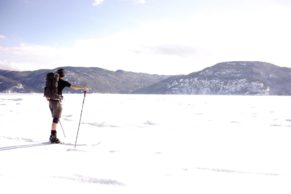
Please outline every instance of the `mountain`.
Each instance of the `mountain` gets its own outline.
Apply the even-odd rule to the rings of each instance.
[[[155,75],[140,73],[129,72],[120,70],[116,71],[111,71],[99,68],[93,67],[88,68],[82,67],[62,67],[65,69],[66,75],[65,79],[73,84],[86,85],[91,89],[90,92],[107,93],[131,93],[136,90],[146,87],[162,80],[170,76],[159,75]],[[14,71],[0,70],[0,92],[20,92],[24,93],[29,92],[42,92],[45,82],[46,74],[52,71],[56,71],[56,69],[52,70],[45,69],[47,70],[25,71]],[[68,92],[75,92],[72,90],[65,90]]]
[[[192,73],[188,75],[173,76],[145,88],[138,89],[135,93],[158,94],[204,94],[233,95],[291,95],[291,69],[277,66],[269,63],[252,61],[235,61],[231,62],[227,62],[219,63],[211,67],[205,69],[201,71]]]
[[[105,93],[118,93],[127,94],[131,93],[140,94],[203,94],[207,95],[211,94],[222,95],[291,95],[291,69],[274,65],[269,63],[252,61],[234,61],[219,63],[206,69],[186,75],[177,75],[173,76],[157,75],[129,72],[120,70],[116,71],[111,71],[94,67],[64,67],[66,74],[65,79],[74,84],[86,85],[91,88],[90,92]],[[0,70],[0,92],[42,92],[45,82],[46,73],[57,70],[47,70],[27,71],[8,71]],[[73,92],[75,91],[66,89],[65,92]]]

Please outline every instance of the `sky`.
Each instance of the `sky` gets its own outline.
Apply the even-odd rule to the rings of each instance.
[[[51,69],[62,66],[98,67],[110,70],[121,70],[158,74],[188,74],[225,61],[262,61],[272,63],[279,66],[291,67],[291,27],[290,23],[291,15],[291,0],[154,0],[0,0],[0,68],[12,70],[26,70]]]

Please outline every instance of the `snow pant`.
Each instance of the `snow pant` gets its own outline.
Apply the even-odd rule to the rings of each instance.
[[[62,106],[61,101],[57,100],[49,100],[49,106],[53,119],[53,123],[58,123],[60,119],[62,112]]]

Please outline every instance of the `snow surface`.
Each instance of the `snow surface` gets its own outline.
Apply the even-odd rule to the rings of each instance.
[[[83,94],[66,94],[63,103],[63,116],[61,121],[65,131],[66,139],[60,127],[57,134],[67,145],[53,145],[47,144],[50,132],[51,118],[47,101],[39,94],[0,94],[0,117],[1,121],[0,140],[0,194],[19,193],[82,193],[86,194],[97,193],[139,194],[144,193],[175,193],[179,194],[210,193],[236,194],[241,193],[291,193],[291,160],[290,156],[291,142],[291,97],[259,96],[201,96],[169,95],[114,95],[88,94],[85,102],[77,149],[73,145],[75,141],[83,98]]]

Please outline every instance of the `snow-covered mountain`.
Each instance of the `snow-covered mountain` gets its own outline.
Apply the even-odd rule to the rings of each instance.
[[[184,75],[171,77],[153,85],[136,91],[136,93],[165,94],[208,94],[243,95],[291,95],[291,69],[277,66],[269,63],[250,61],[234,61],[232,62],[227,62],[219,63],[211,67],[205,69],[201,71],[192,73],[188,75]]]
[[[207,94],[230,95],[291,95],[291,68],[280,67],[269,63],[252,61],[234,61],[219,63],[206,69],[186,75],[180,75],[168,76],[129,72],[120,70],[116,71],[111,71],[94,67],[90,68],[78,67],[65,67],[66,73],[66,79],[72,83],[86,85],[91,88],[91,92],[106,93],[120,93],[127,94],[131,93],[144,94]],[[46,75],[50,71],[55,70],[41,70],[26,72],[8,71],[0,70],[0,92],[23,92],[42,92]]]
[[[91,88],[90,92],[107,93],[131,93],[136,90],[151,85],[160,81],[170,76],[168,76],[129,72],[120,70],[116,71],[111,71],[99,68],[93,67],[64,67],[66,74],[65,79],[69,81],[74,84],[86,85]],[[23,72],[19,71],[14,71],[0,70],[0,92],[4,93],[17,92],[25,93],[32,92],[42,92],[45,82],[46,74],[52,71],[56,71],[56,69],[52,70],[47,70],[27,71]]]

